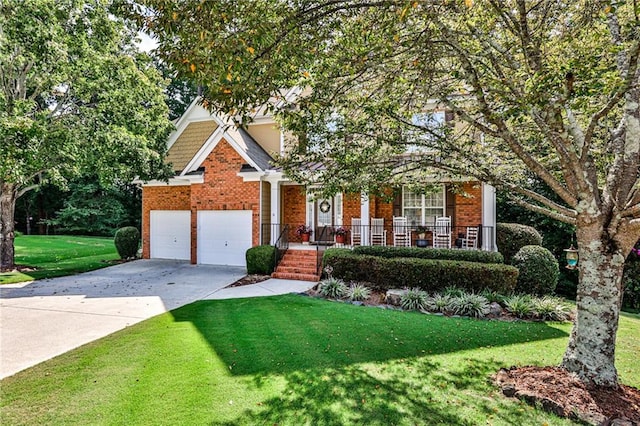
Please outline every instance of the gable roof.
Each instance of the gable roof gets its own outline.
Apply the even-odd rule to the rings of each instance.
[[[174,171],[178,172],[182,171],[201,148],[205,142],[218,127],[218,123],[212,119],[205,121],[201,121],[188,123],[185,128],[176,139],[167,152],[166,161],[172,164]]]

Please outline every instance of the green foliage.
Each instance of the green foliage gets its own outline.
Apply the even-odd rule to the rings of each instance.
[[[369,298],[371,294],[371,290],[365,285],[360,283],[351,283],[347,291],[346,295],[349,300],[356,301],[361,301],[365,300]]]
[[[527,294],[527,295],[518,294],[507,297],[504,301],[504,306],[507,311],[519,318],[523,318],[524,319],[533,317],[536,308],[536,304],[532,296]]]
[[[452,298],[449,296],[441,293],[437,293],[427,299],[427,310],[432,312],[447,313],[452,310]]]
[[[69,1],[44,0],[34,1],[8,0],[2,2],[0,17],[1,38],[0,49],[0,66],[3,75],[0,96],[0,179],[3,193],[22,193],[48,181],[62,186],[71,178],[84,174],[96,174],[103,183],[128,182],[137,176],[141,179],[167,178],[171,172],[163,160],[166,149],[166,137],[172,128],[162,90],[165,83],[153,66],[148,55],[139,53],[133,43],[136,30],[131,22],[121,18],[117,6],[122,3],[114,0],[91,0]],[[6,246],[14,242],[6,236],[13,230],[14,223],[1,225],[0,251],[2,267],[14,264]],[[78,217],[88,212],[73,206],[62,214],[71,217]],[[15,211],[15,200],[11,200],[8,210]]]
[[[525,245],[542,245],[542,237],[535,228],[526,225],[509,223],[498,223],[496,229],[496,241],[499,251],[504,257],[504,263],[511,264],[511,258]]]
[[[410,288],[403,292],[400,296],[400,305],[403,309],[408,310],[424,310],[427,306],[428,294],[424,291],[418,288]]]
[[[319,293],[323,296],[328,298],[339,299],[344,297],[347,293],[347,287],[343,280],[336,278],[331,277],[324,280],[320,282],[319,287]]]
[[[625,264],[623,280],[624,293],[623,300],[623,306],[627,308],[640,309],[640,250],[635,248],[636,251],[629,255]],[[639,242],[636,246],[640,246]]]
[[[541,295],[554,293],[558,280],[559,272],[558,262],[550,251],[543,247],[538,245],[528,245],[522,247],[512,259],[512,264],[519,269],[517,291]]]
[[[534,212],[510,201],[513,192],[508,191],[498,191],[496,199],[497,218],[498,222],[503,222],[524,224],[535,228],[543,237],[542,245],[553,253],[560,266],[560,273],[556,293],[575,299],[578,280],[578,270],[572,270],[565,268],[566,262],[566,255],[564,251],[574,239],[575,226],[561,222],[539,213]],[[561,203],[560,198],[539,179],[529,174],[528,178],[530,182],[528,187],[556,202]]]
[[[129,226],[118,229],[115,234],[114,243],[117,251],[121,259],[127,259],[136,258],[140,243],[140,234],[137,228]]]
[[[429,292],[436,291],[451,285],[474,291],[481,291],[484,287],[505,293],[511,292],[515,288],[518,272],[515,267],[501,264],[488,264],[473,262],[408,258],[388,258],[366,255],[360,255],[347,249],[327,249],[323,257],[323,265],[332,267],[334,276],[349,281],[364,281],[379,289],[417,287]]]
[[[477,250],[439,249],[425,249],[414,247],[371,246],[357,246],[352,250],[358,254],[378,256],[388,258],[415,258],[430,259],[453,260],[486,263],[503,263],[504,259],[500,253]]]
[[[275,269],[275,265],[276,247],[269,245],[262,245],[247,249],[246,256],[247,274],[257,274],[270,275]]]
[[[541,320],[548,321],[566,321],[569,317],[571,313],[570,308],[560,299],[546,296],[544,297],[534,299],[534,309],[536,317]]]
[[[470,293],[464,293],[451,299],[450,306],[451,310],[457,315],[479,318],[486,316],[490,312],[489,301],[484,297],[482,295]]]

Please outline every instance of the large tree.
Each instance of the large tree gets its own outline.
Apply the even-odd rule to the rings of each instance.
[[[562,364],[590,384],[617,386],[618,378],[614,364],[615,344],[622,295],[621,280],[625,258],[640,235],[640,85],[639,81],[640,21],[637,1],[553,0],[451,0],[447,1],[339,0],[172,1],[148,0],[138,9],[142,23],[160,39],[159,53],[185,76],[206,87],[203,103],[213,109],[237,114],[239,119],[250,116],[256,105],[279,98],[282,89],[296,85],[307,88],[293,104],[277,110],[284,126],[305,137],[281,161],[290,177],[305,183],[322,182],[328,190],[376,190],[390,183],[410,180],[419,185],[434,181],[434,167],[444,173],[475,177],[508,190],[520,204],[576,227],[580,261],[577,315]],[[423,113],[434,107],[453,112],[459,125],[434,126]],[[553,201],[527,184],[531,172],[554,192],[558,201]],[[304,165],[321,161],[326,168],[311,173]]]
[[[138,175],[144,178],[157,177],[167,171],[163,163],[166,137],[171,128],[162,91],[163,81],[147,56],[139,53],[133,46],[134,30],[117,16],[118,11],[111,0],[0,0],[0,269],[11,269],[14,263],[14,215],[16,199],[29,190],[46,181],[62,183],[71,176],[90,171],[105,181],[127,181]]]

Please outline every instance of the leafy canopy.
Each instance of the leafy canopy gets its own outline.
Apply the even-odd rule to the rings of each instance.
[[[109,0],[8,0],[0,3],[0,82],[2,86],[0,94],[0,179],[4,182],[24,189],[46,177],[56,181],[89,170],[105,180],[129,180],[136,174],[144,178],[156,177],[167,171],[162,160],[165,149],[165,139],[171,128],[162,91],[163,81],[146,55],[138,53],[133,47],[133,31],[127,22],[117,17],[114,2]]]

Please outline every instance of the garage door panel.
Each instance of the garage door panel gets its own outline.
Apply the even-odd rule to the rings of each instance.
[[[252,247],[252,210],[228,210],[226,211],[198,211],[198,263],[242,266],[246,266],[245,256],[246,250]]]
[[[151,210],[150,215],[150,258],[186,260],[190,260],[191,242],[191,211],[186,211]]]

